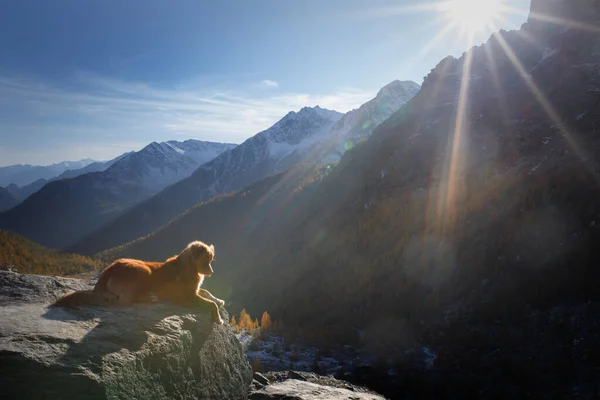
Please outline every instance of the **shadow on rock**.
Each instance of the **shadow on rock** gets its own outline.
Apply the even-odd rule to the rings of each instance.
[[[8,280],[6,287],[0,284],[0,319],[4,322],[0,327],[0,375],[2,379],[0,398],[107,399],[176,399],[180,398],[233,399],[245,399],[252,379],[252,371],[240,343],[229,326],[215,326],[209,313],[163,304],[141,304],[130,307],[66,309],[47,307],[65,291],[86,289],[86,285],[76,280],[51,277],[21,276],[0,276],[0,282]],[[32,295],[14,296],[21,288]],[[49,288],[60,288],[51,293],[43,292]],[[3,294],[3,287],[10,288],[10,293]],[[54,283],[57,279],[61,281],[59,286]],[[228,318],[226,311],[222,310],[224,317]]]

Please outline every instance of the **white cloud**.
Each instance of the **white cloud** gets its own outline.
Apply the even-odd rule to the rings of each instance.
[[[119,143],[138,145],[156,140],[182,139],[193,138],[204,140],[239,143],[272,125],[290,111],[296,111],[305,106],[316,106],[346,112],[373,98],[376,92],[345,88],[332,93],[273,93],[269,95],[249,93],[249,89],[224,90],[220,87],[199,87],[195,84],[183,85],[170,89],[155,87],[142,83],[123,82],[87,74],[79,74],[76,81],[69,86],[57,87],[41,84],[24,79],[0,77],[0,131],[0,137],[10,133],[17,140],[12,148],[14,162],[27,162],[39,164],[30,148],[27,155],[17,143],[26,135],[30,141],[48,141],[48,136],[56,134],[52,139],[57,145],[51,149],[40,147],[39,152],[47,152],[37,158],[54,162],[69,158],[110,158],[122,153]],[[24,158],[17,161],[19,152]]]
[[[264,80],[262,81],[263,85],[264,85],[268,87],[275,87],[273,88],[279,87],[279,83],[277,81],[269,80]]]

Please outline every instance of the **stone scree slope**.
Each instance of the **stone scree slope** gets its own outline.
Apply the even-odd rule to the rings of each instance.
[[[0,271],[0,398],[45,399],[202,399],[246,399],[252,379],[252,370],[240,344],[230,327],[213,325],[209,314],[163,304],[144,304],[120,308],[90,308],[75,310],[47,307],[60,295],[73,290],[92,289],[91,281]],[[222,309],[225,320],[230,316]]]

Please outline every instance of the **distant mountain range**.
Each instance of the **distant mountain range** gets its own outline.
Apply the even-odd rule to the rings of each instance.
[[[139,151],[126,154],[116,160],[104,171],[86,173],[71,179],[62,179],[51,181],[14,208],[0,214],[0,227],[14,231],[48,247],[59,248],[69,245],[98,228],[127,208],[159,191],[165,187],[189,175],[200,165],[229,149],[234,148],[234,144],[204,142],[195,140],[188,140],[184,142],[171,141],[160,143],[154,142]]]
[[[298,112],[290,112],[270,128],[257,134],[229,152],[224,153],[197,169],[191,176],[168,187],[156,195],[135,206],[116,219],[71,247],[69,251],[90,254],[124,243],[154,231],[192,206],[219,194],[235,191],[274,174],[282,172],[299,162],[317,162],[327,158],[335,158],[345,151],[345,143],[367,137],[376,126],[397,110],[418,92],[419,86],[413,82],[394,81],[380,90],[376,97],[357,109],[344,114],[318,107],[304,107]]]
[[[134,152],[127,152],[111,160],[105,161],[96,161],[89,164],[84,167],[76,169],[69,169],[63,172],[59,175],[48,179],[41,178],[27,185],[20,187],[13,183],[7,186],[6,189],[18,200],[17,204],[23,201],[32,194],[38,191],[49,182],[62,179],[73,178],[87,173],[104,171],[117,161]]]
[[[46,166],[37,166],[26,164],[20,164],[3,167],[0,167],[0,186],[5,187],[12,184],[19,186],[23,186],[28,185],[38,180],[43,179],[49,180],[69,170],[75,170],[83,168],[91,164],[96,163],[96,161],[89,159],[85,159],[78,161],[66,161]]]

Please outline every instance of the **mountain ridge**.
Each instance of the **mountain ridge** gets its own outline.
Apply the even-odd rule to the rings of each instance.
[[[96,162],[88,158],[77,161],[65,161],[44,166],[40,165],[22,164],[18,164],[0,167],[0,186],[5,187],[11,184],[22,186],[30,184],[39,179],[50,179],[61,174],[68,170],[83,168],[90,164]]]
[[[335,111],[314,107],[303,107],[300,111],[288,113],[271,127],[256,134],[229,151],[202,165],[188,177],[170,186],[128,211],[123,216],[83,239],[68,249],[80,253],[91,253],[123,243],[145,234],[159,227],[195,204],[208,199],[218,194],[238,190],[247,184],[258,180],[294,164],[298,160],[287,150],[284,155],[271,153],[271,150],[291,142],[298,146],[314,137],[320,137],[327,132],[342,115]]]
[[[0,227],[14,231],[47,247],[60,248],[67,246],[106,223],[129,207],[157,192],[167,185],[187,176],[202,162],[218,153],[236,146],[232,144],[215,143],[210,147],[208,142],[190,140],[185,142],[171,141],[171,145],[162,146],[150,144],[139,151],[124,155],[104,171],[87,173],[74,178],[57,180],[48,183],[17,206],[0,214]],[[173,147],[175,143],[180,147],[178,152]],[[69,224],[64,221],[77,221],[77,224]]]
[[[230,153],[221,156],[202,166],[188,178],[170,187],[126,213],[119,219],[82,240],[69,250],[90,254],[119,245],[154,231],[195,204],[218,194],[238,190],[269,175],[282,172],[299,162],[321,162],[325,155],[345,137],[333,128],[349,114],[361,116],[356,120],[361,123],[363,119],[371,116],[362,115],[360,110],[370,109],[370,106],[385,103],[390,106],[386,99],[395,95],[404,100],[418,91],[418,85],[413,82],[393,81],[380,90],[379,96],[367,102],[367,106],[343,115],[320,107],[304,107],[298,112],[291,111],[269,129],[260,132],[248,139]],[[310,121],[326,120],[331,122],[319,127]],[[362,135],[367,136],[376,125],[372,125],[362,130]],[[405,102],[394,100],[395,107],[400,108]]]
[[[17,205],[19,201],[8,189],[0,187],[0,212],[10,209]]]
[[[73,178],[92,172],[102,172],[119,160],[133,152],[127,152],[116,157],[116,158],[106,161],[96,161],[89,164],[84,167],[76,169],[70,169],[63,172],[59,175],[48,179],[41,178],[29,184],[20,187],[14,183],[7,186],[6,189],[18,200],[17,204],[23,201],[32,194],[43,188],[47,183],[58,180]]]

